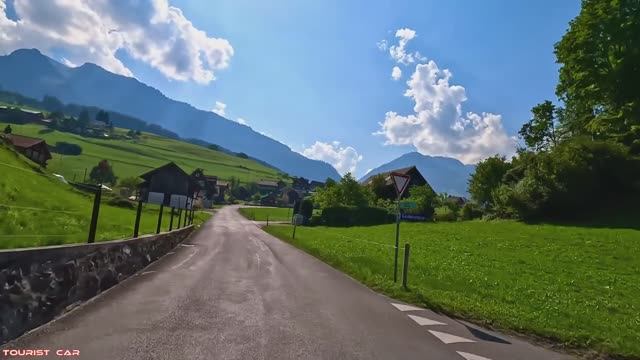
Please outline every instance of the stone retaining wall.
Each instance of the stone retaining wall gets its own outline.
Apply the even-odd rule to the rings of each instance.
[[[69,308],[93,297],[142,269],[168,252],[186,238],[193,230],[193,225],[171,232],[125,240],[87,244],[79,244],[0,251],[0,345],[19,336],[25,332],[49,321]]]

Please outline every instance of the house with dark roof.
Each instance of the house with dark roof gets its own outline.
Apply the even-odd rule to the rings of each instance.
[[[39,138],[35,138],[13,134],[5,134],[3,137],[4,141],[11,146],[17,151],[25,155],[26,157],[44,167],[46,167],[48,160],[52,158],[51,154],[45,140]]]
[[[147,201],[150,192],[159,193],[164,193],[164,204],[169,205],[171,195],[177,195],[186,196],[190,198],[199,192],[200,189],[198,183],[188,174],[172,161],[171,162],[138,176],[144,180],[140,185],[140,191],[143,201]]]
[[[277,190],[278,190],[279,186],[277,181],[267,180],[261,180],[257,182],[257,184],[258,190],[262,193],[266,193],[273,192]]]
[[[397,196],[391,176],[392,173],[396,173],[409,176],[410,180],[409,184],[403,194],[402,198],[407,198],[412,187],[425,185],[434,190],[417,168],[416,166],[397,169],[375,175],[366,179],[363,184],[370,187],[376,176],[382,176],[385,185],[383,191],[383,197],[389,199],[395,199]]]

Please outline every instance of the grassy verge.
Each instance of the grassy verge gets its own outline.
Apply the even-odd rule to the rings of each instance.
[[[401,225],[401,243],[410,242],[411,251],[408,292],[393,282],[393,257],[394,225],[348,228],[298,227],[295,240],[291,238],[291,226],[267,226],[266,231],[304,250],[372,287],[394,297],[483,323],[490,326],[543,337],[574,347],[593,349],[604,353],[634,357],[640,357],[640,230],[625,228],[593,228],[542,224],[529,225],[511,221],[470,222],[423,224],[409,223]]]
[[[0,145],[0,211],[0,248],[14,248],[86,242],[88,233],[93,201],[92,195],[81,192],[43,172],[22,157]],[[100,209],[96,240],[101,241],[132,237],[136,210],[111,206],[103,202]],[[145,204],[140,223],[140,234],[156,233],[159,206],[155,205]],[[168,209],[165,209],[161,231],[168,230],[170,218]],[[207,220],[210,214],[202,212],[196,216],[194,223],[199,224]],[[174,223],[174,228],[177,223],[177,218]]]
[[[266,221],[268,216],[269,221],[290,221],[292,214],[292,208],[284,208],[266,207],[262,208],[258,207],[253,207],[251,208],[240,208],[239,211],[241,215],[248,219],[258,221]]]

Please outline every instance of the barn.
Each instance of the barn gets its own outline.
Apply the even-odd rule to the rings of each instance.
[[[44,167],[46,167],[47,163],[52,157],[47,144],[43,139],[24,136],[13,134],[5,134],[3,136],[6,142],[10,145],[17,151],[23,154],[31,160]]]

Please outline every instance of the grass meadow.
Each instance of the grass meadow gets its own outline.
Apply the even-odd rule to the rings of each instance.
[[[15,248],[85,242],[87,238],[93,203],[93,196],[79,191],[40,170],[25,158],[0,145],[0,248]],[[135,218],[135,210],[110,206],[103,202],[100,209],[96,240],[101,241],[128,238],[132,236]],[[140,234],[155,233],[159,209],[157,205],[145,204],[140,223]],[[169,230],[169,211],[165,208],[162,230]],[[198,213],[194,223],[199,224],[207,220],[210,213]]]
[[[268,217],[269,221],[290,221],[292,216],[292,208],[262,207],[249,207],[245,208],[240,208],[239,211],[241,215],[248,219],[256,221],[266,221]]]
[[[395,225],[343,228],[317,227],[298,227],[295,240],[291,238],[292,226],[274,225],[267,227],[266,231],[302,249],[373,288],[391,296],[500,329],[537,336],[575,348],[586,348],[609,354],[640,357],[640,231],[638,227],[614,228],[542,224],[531,225],[513,221],[468,221],[444,223],[402,223],[400,236],[401,248],[408,242],[411,246],[409,268],[409,290],[393,282],[393,262]],[[401,272],[403,251],[399,252],[399,268]]]
[[[49,146],[55,146],[56,142],[66,142],[76,144],[82,147],[82,154],[75,156],[52,153],[53,159],[49,160],[47,169],[51,172],[63,175],[67,180],[82,182],[86,170],[87,176],[93,167],[101,160],[106,159],[111,163],[115,173],[118,178],[136,177],[152,169],[173,161],[187,172],[191,172],[196,168],[203,168],[206,175],[215,175],[222,179],[227,180],[233,176],[239,178],[241,182],[257,181],[263,179],[278,179],[278,171],[258,163],[250,159],[245,159],[185,142],[145,133],[139,139],[123,140],[89,138],[70,133],[51,130],[41,125],[33,124],[20,125],[16,124],[10,124],[14,134],[43,138]],[[4,128],[5,124],[0,122],[0,128]],[[123,134],[122,128],[115,131]]]

